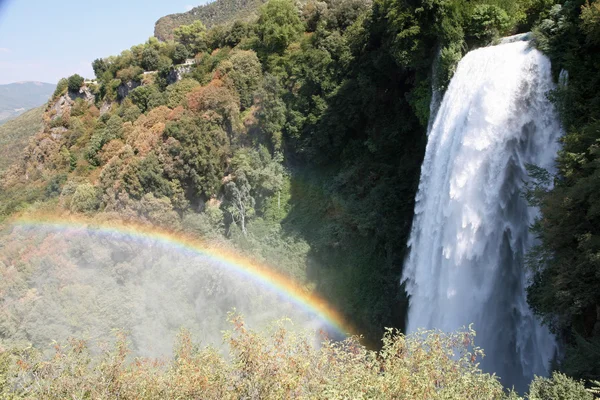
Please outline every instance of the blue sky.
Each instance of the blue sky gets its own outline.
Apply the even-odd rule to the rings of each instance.
[[[62,77],[77,73],[87,77],[93,77],[91,62],[96,58],[117,54],[133,45],[144,42],[153,34],[154,24],[157,19],[165,15],[185,11],[193,6],[204,4],[208,0],[0,0],[0,84],[22,81],[38,81],[55,83]]]

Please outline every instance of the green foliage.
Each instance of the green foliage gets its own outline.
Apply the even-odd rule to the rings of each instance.
[[[206,199],[217,192],[220,186],[220,180],[223,175],[225,163],[225,155],[227,154],[229,141],[226,132],[220,127],[203,119],[186,116],[178,121],[168,123],[164,134],[168,139],[164,148],[172,159],[173,168],[170,168],[169,178],[179,180],[185,188],[189,188],[195,198],[202,196]]]
[[[66,78],[62,78],[58,83],[52,97],[54,99],[56,99],[62,95],[65,94],[69,86],[69,82]]]
[[[266,74],[262,86],[257,93],[258,103],[259,108],[257,112],[262,132],[264,132],[266,139],[262,140],[263,143],[270,143],[271,147],[276,151],[280,151],[282,144],[282,131],[286,121],[286,106],[281,97],[282,90],[276,78],[270,74]]]
[[[110,66],[108,62],[104,59],[98,58],[100,59],[96,59],[92,62],[92,66],[95,76],[99,79],[101,79],[104,74],[108,71]]]
[[[255,52],[251,51],[233,51],[228,60],[232,66],[232,70],[227,74],[231,79],[236,90],[240,97],[240,101],[242,110],[251,106],[253,102],[254,95],[262,80],[262,67]]]
[[[95,211],[99,207],[100,203],[97,189],[93,185],[89,183],[83,183],[78,186],[73,195],[70,202],[70,207],[71,211],[76,212],[91,212]]]
[[[87,102],[83,99],[81,98],[77,98],[71,108],[70,116],[73,117],[79,117],[84,115],[87,111],[88,106]]]
[[[168,86],[166,90],[166,99],[167,97],[166,105],[170,107],[170,108],[174,108],[180,105],[183,105],[186,98],[187,94],[200,85],[195,79],[187,78]]]
[[[146,47],[143,51],[142,56],[141,65],[144,70],[149,71],[154,71],[158,69],[160,61],[160,56],[159,52],[155,49],[150,47]]]
[[[241,171],[235,174],[234,179],[226,184],[224,188],[227,202],[225,208],[233,223],[238,224],[244,235],[247,235],[246,226],[247,222],[255,213],[255,200],[251,193],[252,188],[245,174]]]
[[[499,37],[507,32],[511,28],[513,24],[505,10],[493,4],[479,4],[475,6],[471,16],[471,20],[468,25],[466,31],[471,36],[480,40],[486,40],[488,41]]]
[[[136,88],[130,92],[129,97],[133,103],[135,105],[142,111],[140,112],[145,112],[152,109],[166,104],[165,96],[159,89],[156,85],[146,85],[144,86],[140,86]]]
[[[58,118],[55,123],[70,127],[50,151],[53,161],[30,155],[48,153],[37,142],[12,180],[28,176],[29,182],[12,184],[8,193],[0,192],[0,212],[9,213],[45,198],[45,191],[58,170],[69,175],[60,197],[46,207],[71,207],[79,185],[99,182],[96,206],[72,208],[161,226],[219,240],[237,248],[322,295],[365,335],[365,342],[378,349],[385,326],[403,327],[407,300],[398,284],[404,259],[424,149],[431,85],[444,90],[460,58],[472,47],[488,44],[495,36],[524,29],[542,17],[539,30],[549,33],[538,42],[557,58],[566,51],[574,24],[567,24],[564,10],[548,11],[550,0],[513,1],[501,0],[407,2],[400,0],[330,0],[297,5],[289,0],[274,0],[262,7],[256,20],[249,19],[206,31],[202,23],[192,23],[202,15],[207,26],[223,16],[206,11],[236,5],[235,14],[254,1],[221,0],[182,17],[162,19],[156,31],[177,29],[176,41],[159,42],[155,37],[116,56],[94,61],[93,67],[99,81],[98,108],[73,107],[70,120]],[[569,347],[564,366],[580,364],[576,374],[594,377],[593,352],[597,343],[589,334],[593,329],[596,238],[585,234],[595,226],[595,208],[585,208],[595,200],[595,127],[580,130],[578,126],[565,156],[565,175],[590,177],[565,195],[570,201],[548,201],[549,206],[573,214],[577,235],[558,235],[573,250],[555,261],[561,267],[536,278],[532,303],[537,310],[560,310],[558,329],[576,328],[589,348],[578,344],[577,354]],[[581,69],[574,72],[576,91],[562,86],[554,95],[561,110],[572,109],[571,121],[585,121],[597,111],[595,82],[584,88]],[[323,398],[377,397],[378,379],[388,373],[374,366],[372,375],[323,375],[333,383]],[[576,42],[593,55],[594,2],[586,8]],[[433,388],[431,374],[414,384],[431,392],[415,394],[388,392],[383,397],[432,398],[443,386]],[[171,65],[196,55],[189,77],[170,85]],[[117,103],[117,91],[122,82],[141,79],[143,84]],[[593,80],[594,56],[568,69],[586,65],[587,79]],[[239,374],[234,376],[246,395],[252,382]],[[392,390],[403,380],[394,374],[382,387]],[[543,209],[548,191],[541,185],[536,195]],[[544,222],[572,221],[559,212]],[[120,266],[114,274],[122,279],[132,267]],[[274,381],[262,376],[260,382],[270,382],[260,393],[270,393]],[[438,48],[440,52],[436,76],[431,72]],[[559,285],[561,292],[548,294],[548,285]],[[548,258],[555,252],[549,247],[538,253]],[[570,289],[570,283],[586,278],[586,283]],[[143,69],[156,69],[157,73],[140,76]],[[560,270],[576,259],[568,273]],[[357,382],[363,383],[360,391],[352,392]],[[580,10],[581,1],[570,10]]]
[[[98,152],[103,148],[103,146],[112,140],[121,138],[123,134],[123,120],[117,115],[113,115],[108,120],[105,127],[101,127],[96,130],[89,141],[86,156],[92,165],[99,165],[100,161],[97,157]]]
[[[586,4],[582,6],[581,11],[581,27],[583,31],[587,36],[587,42],[593,45],[597,45],[600,44],[600,3],[597,1],[593,1],[592,3],[586,2]]]
[[[55,197],[61,194],[63,184],[67,181],[67,174],[59,174],[52,177],[48,183],[46,187],[46,197],[50,198],[51,197]]]
[[[39,108],[33,109],[4,124],[0,125],[0,174],[10,167],[21,155],[23,150],[31,138],[43,128],[42,122],[43,108]]]
[[[222,24],[227,25],[233,21],[244,19],[251,20],[256,16],[256,12],[259,7],[265,1],[261,0],[218,0],[194,8],[186,13],[174,14],[163,17],[158,20],[155,25],[155,36],[164,41],[174,39],[174,30],[183,25],[189,25],[198,20],[203,22],[209,28],[213,28]]]
[[[530,387],[528,399],[533,400],[594,400],[594,395],[587,390],[582,382],[575,381],[563,374],[554,371],[552,378],[546,378],[536,377]]]
[[[600,338],[600,285],[599,264],[600,244],[599,218],[600,200],[597,195],[600,188],[600,162],[598,148],[600,137],[600,76],[596,73],[600,55],[593,31],[596,2],[589,4],[582,1],[554,5],[535,29],[538,46],[550,56],[555,74],[562,69],[568,70],[568,84],[564,82],[550,95],[560,113],[566,131],[557,161],[558,172],[555,176],[545,173],[532,175],[534,182],[529,191],[530,201],[540,207],[542,215],[533,227],[541,243],[530,252],[528,263],[534,272],[532,283],[528,289],[528,302],[545,322],[568,343],[561,369],[566,373],[579,379],[598,379],[600,375],[598,345]],[[544,184],[551,183],[553,188]]]
[[[175,40],[185,46],[185,47],[191,54],[195,54],[207,50],[206,39],[206,28],[201,21],[197,20],[190,25],[181,26],[174,31]]]
[[[69,91],[76,92],[80,89],[84,82],[84,78],[77,74],[74,74],[68,78],[68,87]]]
[[[229,347],[228,357],[224,357],[212,348],[201,348],[194,344],[188,332],[184,331],[178,336],[173,359],[163,364],[140,359],[130,365],[127,360],[128,346],[124,337],[119,337],[111,350],[98,357],[93,357],[86,342],[73,340],[67,346],[57,346],[56,353],[51,359],[45,359],[35,351],[10,352],[6,357],[19,361],[7,367],[3,377],[8,383],[3,394],[21,398],[34,398],[42,394],[49,399],[72,397],[77,393],[87,393],[92,398],[192,398],[223,399],[253,398],[268,399],[293,398],[301,399],[320,398],[413,398],[446,399],[457,398],[504,399],[503,390],[496,377],[481,372],[474,362],[483,354],[479,348],[468,349],[473,333],[469,331],[446,335],[436,332],[422,332],[417,335],[403,336],[390,329],[383,338],[384,349],[378,354],[366,349],[353,337],[339,343],[324,339],[320,346],[313,346],[314,337],[307,333],[295,334],[284,321],[277,323],[266,333],[258,333],[247,328],[241,318],[233,316],[231,320],[233,328],[224,334],[224,341]],[[21,385],[11,385],[18,380]]]
[[[175,50],[173,54],[173,62],[176,64],[180,64],[184,62],[188,58],[193,55],[191,51],[187,48],[187,46],[182,43],[178,43],[175,48]]]
[[[140,358],[132,362],[128,360],[130,347],[126,337],[119,333],[114,344],[100,355],[95,355],[88,342],[72,339],[66,345],[56,344],[53,358],[45,357],[34,349],[0,351],[0,394],[3,398],[20,399],[44,398],[49,399],[71,398],[83,393],[97,399],[119,398],[124,399],[184,398],[227,399],[251,398],[270,399],[292,398],[297,399],[441,399],[519,400],[515,393],[505,394],[497,377],[485,374],[478,368],[477,362],[483,354],[480,348],[472,347],[474,332],[469,330],[448,334],[432,331],[423,331],[406,336],[389,329],[382,339],[383,349],[378,353],[368,350],[353,337],[340,342],[322,339],[318,347],[314,345],[314,333],[294,333],[288,320],[278,321],[267,332],[257,332],[248,328],[239,316],[231,315],[230,320],[232,328],[224,333],[223,340],[229,350],[226,357],[211,347],[201,347],[194,343],[188,330],[181,330],[176,340],[173,358],[158,362]],[[546,400],[594,399],[593,394],[585,390],[582,384],[556,372],[551,379],[537,378],[532,384],[527,399]]]
[[[291,0],[271,0],[260,8],[260,16],[257,25],[257,32],[265,51],[269,53],[282,53],[291,43],[297,39],[304,29],[302,22],[299,17],[299,13],[294,4]]]
[[[116,75],[117,79],[119,79],[124,83],[132,81],[137,81],[139,82],[144,71],[141,67],[135,66],[131,66],[129,67],[118,71]]]
[[[189,213],[185,214],[182,220],[183,229],[187,232],[203,238],[212,239],[220,238],[225,233],[224,214],[220,208],[213,206],[207,205],[203,213],[198,214],[196,213]]]
[[[141,110],[138,106],[131,103],[131,105],[122,109],[122,113],[120,115],[125,122],[133,122],[137,120],[141,114]]]

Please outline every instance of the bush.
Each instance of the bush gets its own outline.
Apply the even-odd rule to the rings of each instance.
[[[65,78],[62,78],[58,83],[56,87],[55,91],[53,95],[53,99],[55,99],[63,95],[66,91],[69,85],[69,81]]]
[[[68,78],[68,87],[69,91],[76,92],[81,88],[84,82],[84,78],[77,74],[73,75]]]
[[[121,80],[124,83],[132,81],[139,81],[144,71],[143,69],[137,66],[133,66],[117,71],[117,78]]]
[[[182,104],[188,93],[200,85],[196,80],[189,78],[185,78],[167,87],[166,92],[167,101],[166,105],[171,108],[174,108]]]
[[[46,187],[46,197],[49,198],[56,197],[60,195],[63,186],[67,179],[67,174],[59,174],[53,176],[49,181]]]
[[[378,354],[365,348],[354,337],[338,343],[324,339],[319,347],[314,345],[315,335],[293,333],[284,320],[275,324],[267,334],[249,330],[242,319],[234,316],[231,320],[234,329],[223,336],[229,348],[228,358],[211,348],[200,348],[193,343],[189,333],[182,331],[175,346],[175,356],[168,364],[139,359],[132,363],[127,363],[128,345],[121,334],[112,350],[104,352],[103,356],[94,358],[85,342],[73,340],[66,347],[56,346],[56,355],[46,362],[34,349],[16,353],[5,374],[4,394],[12,397],[45,398],[49,399],[76,398],[83,392],[90,398],[150,399],[157,398],[250,399],[373,399],[504,399],[503,389],[497,378],[481,372],[475,363],[481,354],[479,349],[468,350],[473,338],[470,331],[447,335],[429,331],[408,337],[389,330],[383,340],[383,350]]]
[[[571,379],[562,373],[554,372],[551,378],[536,377],[534,381],[530,384],[529,400],[594,400],[594,395],[587,390],[582,382]]]
[[[142,113],[162,105],[165,105],[166,101],[164,94],[160,91],[156,85],[149,85],[147,86],[142,86],[138,87],[131,92],[129,96],[132,102],[137,106],[138,106]]]
[[[98,193],[96,189],[92,184],[88,183],[84,183],[79,185],[75,191],[71,200],[70,207],[71,211],[76,212],[90,212],[95,211],[98,207],[100,203]]]

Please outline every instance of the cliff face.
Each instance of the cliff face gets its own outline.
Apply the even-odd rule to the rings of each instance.
[[[199,19],[208,28],[216,25],[228,23],[238,19],[250,19],[256,15],[256,10],[266,1],[262,0],[217,0],[205,5],[196,7],[185,13],[172,14],[161,18],[156,22],[154,34],[157,38],[164,41],[173,39],[173,32],[177,27],[190,24]]]

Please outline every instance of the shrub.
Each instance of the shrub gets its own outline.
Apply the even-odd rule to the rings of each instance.
[[[69,91],[76,92],[80,89],[84,82],[84,78],[77,74],[73,75],[68,78],[68,87]]]
[[[138,87],[132,91],[129,96],[132,102],[137,106],[138,106],[142,113],[152,109],[165,104],[166,100],[164,94],[160,91],[156,85],[151,85],[149,86],[142,86]]]
[[[117,73],[117,78],[121,80],[122,82],[139,81],[143,73],[143,69],[137,66],[130,66],[130,67],[120,70]]]
[[[181,105],[187,94],[200,85],[195,79],[187,78],[170,85],[167,87],[166,92],[167,101],[166,105],[171,108],[175,108],[179,105]]]
[[[59,174],[53,176],[49,181],[46,187],[46,197],[49,198],[55,197],[60,195],[63,186],[67,179],[67,174]]]
[[[69,85],[69,81],[65,78],[62,78],[58,83],[55,90],[53,95],[53,99],[55,99],[64,94],[65,94],[66,91]]]
[[[531,400],[593,400],[594,398],[593,394],[586,390],[584,384],[580,381],[576,381],[559,372],[554,372],[551,378],[536,377],[535,379],[531,384],[528,399]]]
[[[98,193],[96,189],[92,184],[88,183],[84,183],[79,185],[75,191],[71,200],[70,207],[71,211],[76,212],[91,212],[96,210],[100,204],[99,199]]]

